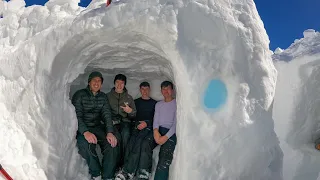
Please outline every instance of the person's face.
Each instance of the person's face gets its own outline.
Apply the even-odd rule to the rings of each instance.
[[[146,86],[141,86],[140,91],[141,95],[144,97],[149,97],[150,89],[150,87]]]
[[[162,95],[166,98],[171,98],[173,94],[173,90],[171,86],[170,85],[166,87],[162,87],[161,90]]]
[[[125,82],[121,80],[116,80],[115,83],[115,89],[118,93],[119,92],[123,91],[125,84]]]
[[[89,83],[89,86],[91,91],[96,93],[97,92],[101,89],[102,83],[102,79],[99,77],[94,77],[94,79],[93,77]]]

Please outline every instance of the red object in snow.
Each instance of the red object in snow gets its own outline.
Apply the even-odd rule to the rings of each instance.
[[[106,6],[108,7],[112,1],[113,0],[107,0]]]
[[[0,173],[2,173],[2,174],[6,179],[7,180],[13,180],[9,175],[3,168],[0,163]]]

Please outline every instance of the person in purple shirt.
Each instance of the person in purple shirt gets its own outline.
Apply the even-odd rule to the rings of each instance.
[[[149,179],[150,177],[152,166],[152,152],[155,147],[159,145],[161,146],[159,154],[159,160],[157,166],[155,175],[154,180],[167,180],[169,176],[169,168],[172,162],[174,152],[177,140],[175,132],[176,128],[176,101],[173,97],[173,84],[169,81],[165,81],[161,83],[161,92],[164,98],[164,100],[158,102],[155,107],[155,110],[153,126],[153,135],[146,137],[142,144],[141,150],[142,149],[141,155],[140,168],[142,168],[142,171],[138,177],[139,180],[145,179]]]

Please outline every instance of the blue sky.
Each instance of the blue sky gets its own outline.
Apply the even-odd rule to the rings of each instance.
[[[259,14],[264,23],[266,29],[269,36],[270,42],[270,48],[273,50],[278,47],[285,49],[296,39],[303,37],[303,31],[307,29],[315,29],[316,31],[320,31],[320,23],[319,19],[320,15],[320,0],[254,0],[256,4]]]
[[[307,29],[314,29],[320,32],[320,23],[319,19],[320,15],[320,0],[254,0],[256,4],[259,14],[264,23],[266,29],[270,39],[270,49],[274,50],[275,48],[280,47],[286,49],[296,39],[303,37],[303,31]],[[27,5],[38,4],[43,4],[48,0],[25,0]],[[91,0],[81,0],[80,5],[85,6],[89,4]]]

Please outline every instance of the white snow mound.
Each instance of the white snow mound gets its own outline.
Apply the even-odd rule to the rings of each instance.
[[[51,0],[44,6],[33,6],[25,8],[23,0],[14,0],[9,2],[1,1],[0,12],[3,16],[0,21],[0,162],[14,179],[25,180],[29,179],[54,180],[88,179],[88,170],[83,160],[78,154],[75,142],[77,123],[74,108],[69,99],[69,94],[77,84],[83,83],[87,74],[95,68],[110,76],[105,83],[105,90],[112,86],[111,76],[121,71],[131,78],[130,89],[139,88],[137,83],[146,77],[158,84],[164,79],[172,79],[176,86],[178,113],[177,133],[178,141],[170,174],[171,179],[209,180],[278,180],[282,179],[282,154],[273,124],[271,106],[274,97],[277,72],[272,62],[268,45],[269,41],[253,0],[219,0],[215,1],[165,0],[123,0],[112,3],[109,7],[105,7],[105,1],[94,1],[85,9],[77,6],[78,1],[64,0]],[[204,93],[211,79],[219,79],[225,83],[228,93],[227,101],[220,109],[210,110],[203,105]]]
[[[285,180],[316,180],[320,178],[319,173],[320,160],[319,153],[314,147],[314,143],[316,139],[320,138],[320,100],[319,96],[320,92],[320,42],[320,33],[313,30],[304,31],[305,37],[301,39],[282,52],[273,56],[278,73],[279,71],[273,110],[273,117],[275,121],[275,130],[280,140],[280,144],[284,154],[284,162],[283,171]]]

